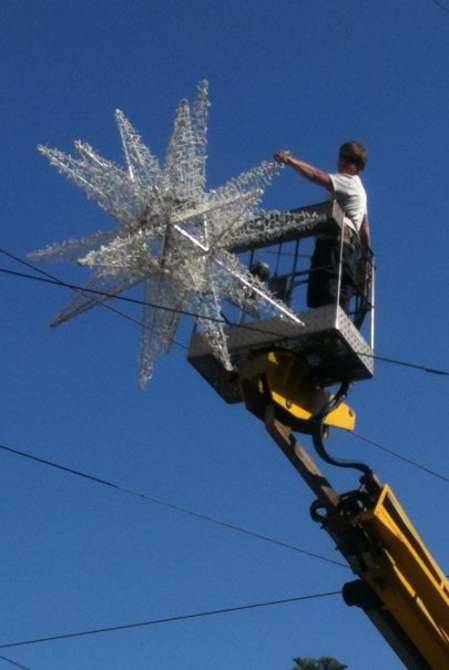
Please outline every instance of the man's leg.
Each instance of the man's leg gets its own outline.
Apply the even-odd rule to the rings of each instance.
[[[358,248],[353,244],[345,244],[343,246],[342,271],[342,277],[340,293],[340,305],[349,315],[350,307],[350,302],[356,291],[356,277],[359,260]]]
[[[315,308],[324,305],[336,303],[337,296],[338,274],[338,244],[337,240],[329,239],[318,239],[312,256],[309,277],[307,297],[307,305],[311,308]]]
[[[336,239],[318,239],[312,256],[307,297],[307,306],[313,308],[330,304],[336,304],[338,292],[340,256],[340,240]],[[348,313],[351,299],[354,293],[355,280],[358,258],[357,250],[353,244],[343,244],[343,250],[340,294],[340,305]]]

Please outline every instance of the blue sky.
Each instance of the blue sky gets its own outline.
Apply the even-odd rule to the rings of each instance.
[[[69,151],[73,139],[84,139],[108,157],[121,162],[120,143],[113,116],[116,107],[123,109],[155,153],[163,156],[178,100],[192,96],[199,79],[209,79],[211,100],[208,181],[213,188],[285,147],[325,169],[334,170],[337,145],[349,138],[361,139],[371,153],[365,178],[378,268],[377,353],[448,370],[447,344],[449,99],[448,70],[449,15],[430,0],[298,0],[229,2],[164,0],[3,1],[0,10],[2,151],[0,212],[2,227],[0,247],[21,255],[52,242],[107,228],[111,222],[82,193],[57,174],[35,150],[39,143]],[[160,363],[146,393],[137,390],[138,327],[101,309],[54,331],[47,324],[68,299],[67,291],[3,275],[1,279],[1,443],[337,559],[331,542],[309,519],[310,494],[257,422],[240,407],[227,407],[189,366],[181,347]],[[344,569],[202,522],[5,453],[0,453],[2,553],[0,643],[338,589],[348,577]],[[336,597],[205,619],[1,651],[32,670],[187,668],[290,670],[293,656],[333,654],[352,668],[394,670],[400,664],[368,621]],[[359,433],[447,475],[447,379],[378,362],[375,379],[354,387],[350,399],[357,411]],[[443,567],[449,570],[449,533],[443,519],[449,492],[447,484],[398,461],[349,435],[332,435],[334,452],[365,459],[396,491]],[[319,201],[324,194],[285,170],[265,194],[265,207],[287,208]],[[355,485],[355,476],[323,468],[339,490]],[[44,267],[64,277],[84,280],[83,273],[63,266]],[[22,269],[3,256],[0,266]],[[190,324],[185,324],[180,337],[187,344]]]

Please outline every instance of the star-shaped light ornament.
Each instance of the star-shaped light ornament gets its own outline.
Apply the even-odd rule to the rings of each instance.
[[[228,370],[232,369],[221,310],[223,300],[245,309],[250,295],[252,308],[256,302],[259,313],[277,314],[298,322],[296,315],[241,263],[238,256],[228,251],[245,237],[245,224],[260,216],[259,204],[264,189],[279,168],[269,161],[234,178],[215,190],[206,191],[207,125],[209,103],[207,82],[200,82],[193,106],[185,99],[179,104],[165,162],[161,165],[120,110],[116,114],[126,165],[124,169],[103,158],[87,144],[79,141],[74,144],[80,156],[76,157],[42,146],[38,148],[58,170],[78,185],[114,219],[118,226],[113,230],[55,244],[29,254],[31,259],[75,262],[91,269],[93,274],[85,288],[95,292],[79,290],[69,304],[57,315],[52,325],[58,325],[139,284],[144,284],[143,331],[139,381],[143,388],[151,377],[156,358],[171,349],[182,311],[197,314],[197,326],[207,339],[215,355]]]

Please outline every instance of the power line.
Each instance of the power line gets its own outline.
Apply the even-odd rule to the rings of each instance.
[[[74,287],[66,286],[64,282],[60,278],[53,274],[49,273],[20,257],[4,249],[0,248],[0,253],[24,266],[37,272],[42,276],[53,281],[57,284],[71,289],[76,293],[86,294],[87,289],[78,286]],[[143,322],[119,310],[108,304],[103,303],[99,303],[100,306],[134,323],[140,327],[144,328]],[[189,348],[175,339],[173,342],[178,346],[187,350]]]
[[[64,286],[64,282],[58,277],[39,268],[20,257],[4,249],[0,249],[0,253],[21,264],[37,272],[56,283]],[[117,314],[124,318],[133,322],[142,327],[143,327],[143,323],[127,314],[120,311],[110,305],[102,303],[101,306]],[[83,293],[84,289],[81,287],[77,287],[72,289],[75,293]]]
[[[114,489],[118,491],[164,507],[207,522],[260,540],[278,546],[297,552],[315,559],[348,569],[348,566],[341,562],[322,555],[247,528],[237,525],[216,517],[195,511],[186,507],[118,484],[79,470],[74,469],[44,458],[0,444],[0,449],[12,454],[90,481],[94,483]],[[449,477],[434,470],[393,450],[386,447],[379,443],[356,432],[351,432],[355,437],[386,453],[392,457],[414,467],[427,474],[443,481],[449,484]]]
[[[77,292],[82,292],[100,296],[142,306],[145,306],[179,315],[231,326],[276,337],[276,343],[288,342],[290,338],[287,336],[279,335],[279,333],[248,324],[238,324],[220,317],[207,316],[187,310],[167,306],[154,303],[140,299],[122,295],[114,294],[87,287],[82,287],[76,284],[65,282],[61,280],[54,280],[47,276],[37,276],[0,267],[0,273],[57,286],[67,288]]]
[[[434,368],[397,359],[390,358],[379,355],[365,353],[363,352],[355,352],[362,357],[372,358],[379,361],[393,364],[426,372],[427,373],[443,376],[449,376],[449,371]]]
[[[69,283],[61,280],[55,280],[48,277],[39,277],[25,273],[11,270],[6,268],[0,268],[1,273],[44,283],[58,286],[70,289],[74,291],[79,291],[112,299],[120,300],[125,302],[142,306],[147,306],[164,311],[191,317],[225,324],[224,319],[217,317],[204,316],[197,313],[167,306],[156,304],[136,298],[132,298],[128,296],[118,295],[86,287],[82,287],[76,284]],[[246,329],[253,329],[251,326],[241,325]]]
[[[449,477],[443,474],[437,472],[428,467],[423,465],[418,462],[406,457],[391,449],[386,447],[375,441],[365,437],[356,432],[351,433],[359,439],[371,445],[395,458],[412,466],[426,473],[447,483],[449,483]]]
[[[449,7],[444,5],[439,1],[441,0],[432,0],[433,4],[438,8],[441,10],[449,13]]]
[[[127,296],[113,294],[95,289],[85,287],[59,280],[52,279],[48,276],[37,277],[37,276],[0,267],[0,273],[70,289],[77,292],[87,293],[104,297],[110,299],[120,300],[128,303],[151,307],[157,309],[197,319],[219,323],[225,325],[232,325],[233,327],[275,336],[278,343],[284,342],[288,342],[291,338],[287,336],[283,336],[276,332],[253,325],[228,322],[222,318],[203,315],[190,311],[158,304]],[[401,360],[363,352],[356,352],[362,356],[388,363],[418,370],[431,374],[435,374],[441,376],[449,376],[449,371],[430,367]],[[1,248],[0,252],[4,252]]]
[[[40,273],[44,277],[37,277],[23,273],[15,272],[4,268],[0,268],[0,272],[38,281],[43,281],[65,287],[77,292],[84,292],[99,294],[109,298],[114,298],[143,305],[147,305],[154,308],[173,312],[189,316],[196,318],[200,318],[247,329],[259,331],[270,335],[269,331],[245,324],[239,324],[233,323],[225,318],[204,317],[198,314],[161,305],[157,305],[137,299],[133,299],[125,296],[119,296],[91,289],[85,288],[75,285],[69,284],[31,264],[20,257],[0,248],[0,252],[12,259]],[[449,481],[449,478],[434,471],[429,468],[401,455],[394,451],[376,442],[357,433],[352,433],[358,438],[372,445],[394,457],[444,481]],[[373,354],[358,352],[362,356],[372,358],[384,362],[398,365],[442,376],[449,376],[449,371],[433,368],[426,366],[396,359]],[[128,315],[123,313],[108,305],[101,304],[119,315],[129,319],[140,326],[144,326],[141,322]],[[187,349],[185,345],[175,342],[180,346]],[[194,513],[188,510],[179,509],[188,513]],[[260,539],[269,539],[262,536],[259,535]],[[143,494],[132,492],[141,497]],[[117,486],[110,483],[107,484],[111,486]],[[243,528],[238,530],[245,532]],[[278,333],[271,334],[278,336]],[[233,526],[227,523],[228,527]],[[281,338],[285,340],[289,338]],[[75,474],[75,470],[71,473]]]
[[[324,598],[341,594],[341,590],[335,591],[301,596],[264,602],[254,603],[238,606],[204,611],[188,614],[178,615],[138,622],[99,628],[89,629],[65,634],[61,634],[7,643],[0,643],[0,649],[10,648],[55,641],[71,639],[87,636],[109,633],[146,627],[214,616],[269,607],[298,602]]]
[[[32,669],[28,667],[30,666],[25,666],[7,657],[0,655],[0,660],[2,660],[23,670],[30,670]]]
[[[148,495],[81,471],[73,469],[49,460],[41,458],[27,452],[22,451],[0,444],[0,450],[11,453],[17,456],[54,468],[72,475],[86,479],[100,485],[109,487],[126,494],[133,496],[150,503],[156,504],[224,528],[250,536],[268,543],[282,547],[310,557],[319,560],[348,569],[348,566],[341,562],[304,549],[296,545],[290,544],[263,534],[257,532],[228,522],[215,517],[197,512],[188,508],[160,498]]]

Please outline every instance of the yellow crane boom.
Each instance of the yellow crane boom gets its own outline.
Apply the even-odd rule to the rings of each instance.
[[[245,322],[230,323],[226,330],[227,345],[234,368],[232,373],[225,369],[200,331],[193,334],[188,360],[227,403],[243,402],[248,410],[264,422],[269,433],[316,496],[311,508],[312,518],[326,530],[358,579],[344,585],[342,592],[346,603],[362,609],[409,670],[449,670],[449,583],[390,487],[383,484],[366,464],[339,460],[331,456],[325,445],[326,434],[335,427],[354,431],[356,416],[354,410],[343,402],[351,383],[371,378],[374,370],[374,256],[365,250],[360,268],[364,278],[354,297],[355,309],[352,316],[341,308],[338,302],[299,312],[297,323],[282,317]],[[282,213],[289,226],[279,226],[279,212],[266,213],[259,221],[248,222],[248,229],[233,252],[251,253],[250,272],[254,253],[277,243],[279,259],[283,244],[294,243],[292,268],[269,279],[267,288],[275,292],[281,289],[283,300],[292,301],[296,286],[300,287],[308,273],[297,269],[299,240],[315,236],[331,236],[340,241],[339,283],[342,281],[345,216],[335,200]],[[345,493],[337,493],[292,432],[311,434],[316,453],[329,464],[359,470],[362,474],[358,488]],[[370,312],[370,335],[367,341],[361,331],[363,315]],[[249,293],[247,311],[253,310],[255,303]],[[335,394],[328,391],[337,383],[341,386]]]
[[[358,578],[344,586],[343,593],[346,604],[362,608],[409,670],[444,670],[449,667],[449,581],[433,557],[389,485],[382,485],[375,474],[368,470],[363,473],[359,489],[342,494],[335,491],[303,447],[299,446],[284,413],[281,420],[277,417],[278,411],[273,403],[265,408],[265,424],[270,434],[318,498],[311,507],[312,518],[328,532]],[[292,416],[292,423],[296,424],[296,417]]]

